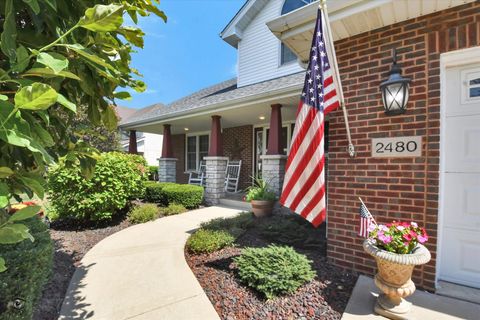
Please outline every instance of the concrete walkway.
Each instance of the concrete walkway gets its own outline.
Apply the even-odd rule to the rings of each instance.
[[[135,319],[220,319],[186,262],[184,256],[184,245],[189,235],[197,228],[200,223],[214,218],[235,216],[241,211],[222,207],[209,207],[178,215],[159,219],[155,221],[130,227],[110,236],[99,243],[86,254],[73,276],[61,309],[60,319],[106,319],[110,320]]]

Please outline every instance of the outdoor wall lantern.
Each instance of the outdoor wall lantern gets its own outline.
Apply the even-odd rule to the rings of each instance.
[[[405,113],[408,100],[409,96],[409,84],[412,79],[401,77],[401,68],[397,64],[397,54],[396,49],[394,49],[392,58],[393,62],[392,68],[389,73],[389,79],[380,84],[380,88],[382,93],[382,100],[384,105],[385,113],[388,115],[396,115]]]

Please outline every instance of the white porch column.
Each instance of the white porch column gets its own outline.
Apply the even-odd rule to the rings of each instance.
[[[208,156],[203,158],[206,162],[206,185],[204,194],[205,200],[206,205],[215,205],[219,203],[219,199],[225,195],[225,173],[228,160],[228,157],[218,156]]]
[[[279,198],[282,190],[285,173],[285,168],[287,159],[287,155],[261,155],[262,163],[262,179],[267,182],[271,189],[276,195]]]
[[[159,158],[159,163],[158,174],[159,182],[176,182],[176,163],[178,159],[174,158]]]

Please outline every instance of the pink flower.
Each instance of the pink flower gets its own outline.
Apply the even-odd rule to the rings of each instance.
[[[389,231],[389,228],[387,226],[383,225],[380,225],[378,226],[379,230],[384,231]]]
[[[426,235],[418,235],[417,237],[418,241],[422,244],[428,241],[428,236]]]
[[[379,240],[380,240],[385,244],[387,244],[391,242],[392,241],[392,237],[390,236],[385,236],[382,232],[382,234],[378,236]]]
[[[368,232],[371,232],[375,230],[376,229],[376,225],[372,223],[368,226]]]
[[[406,228],[404,226],[400,226],[400,225],[396,227],[397,230],[402,231]]]
[[[417,228],[418,226],[419,225],[415,222],[411,222],[411,226],[414,226],[412,227]]]
[[[410,234],[404,234],[403,237],[405,240],[410,241],[412,238]]]

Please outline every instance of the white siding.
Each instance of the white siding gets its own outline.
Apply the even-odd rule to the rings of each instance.
[[[238,45],[238,86],[243,86],[283,76],[302,71],[303,70],[296,61],[280,67],[280,41],[271,32],[265,23],[280,16],[284,0],[270,0],[246,28],[243,33],[242,39]]]

